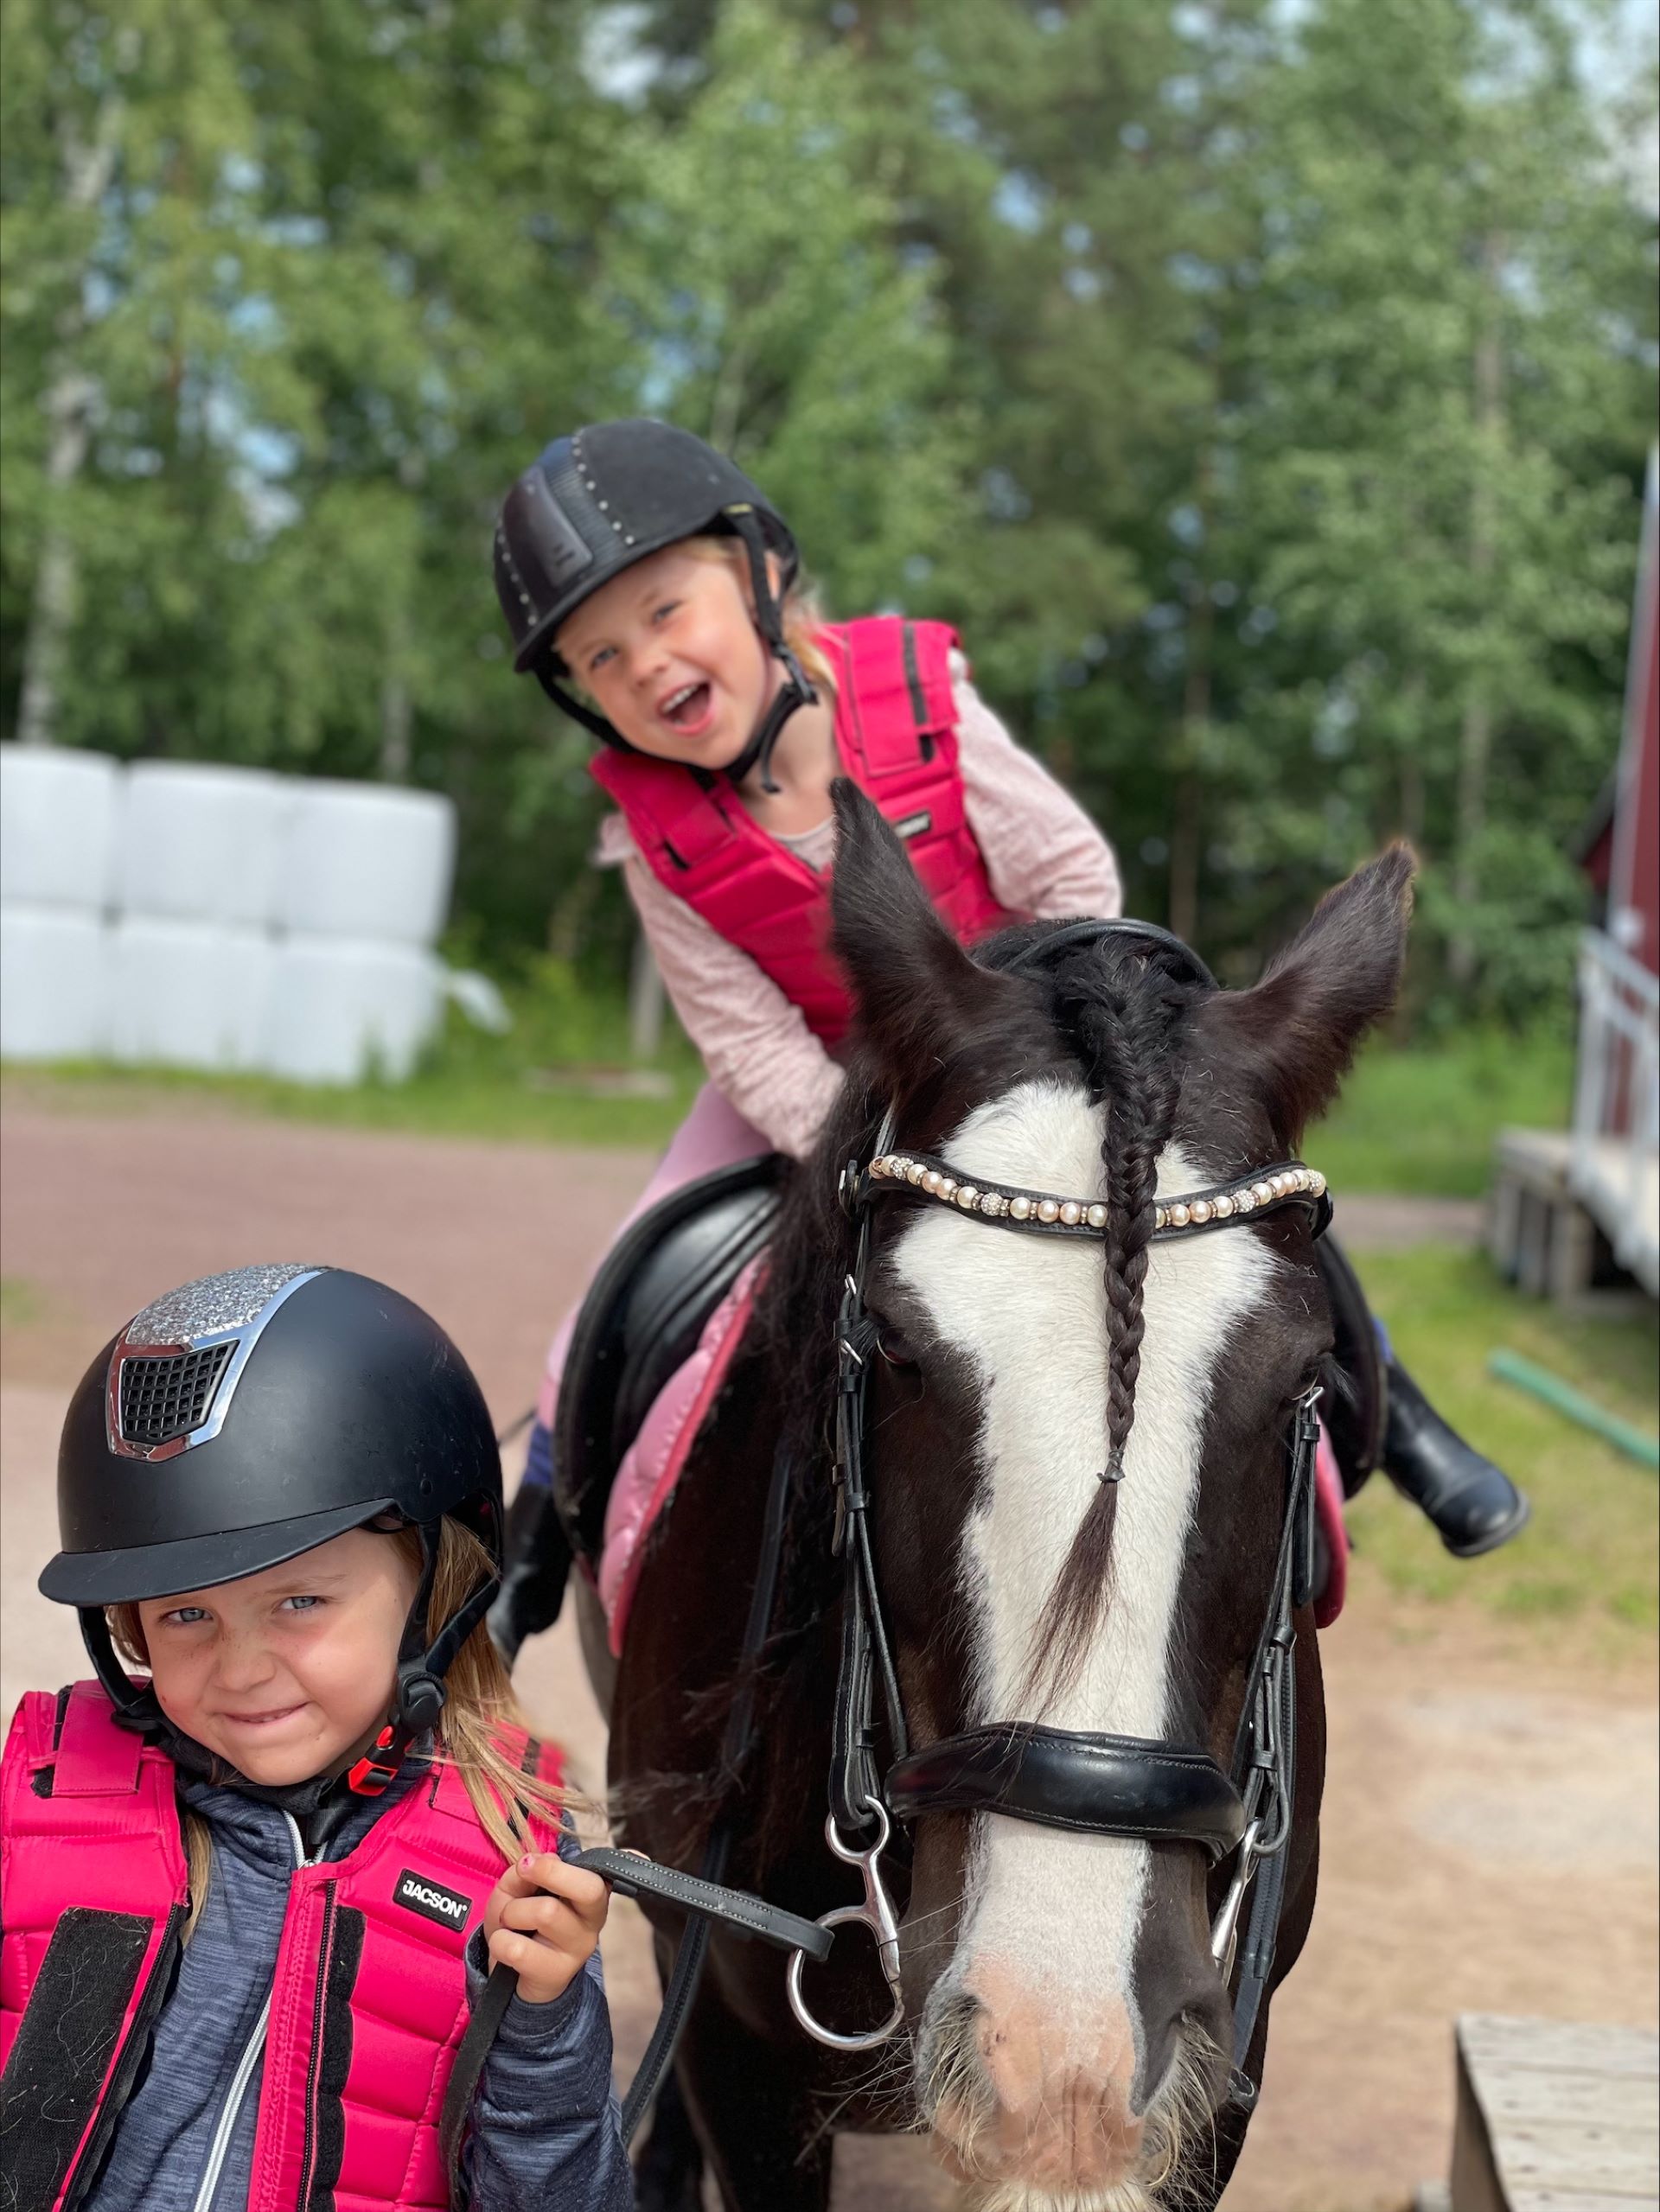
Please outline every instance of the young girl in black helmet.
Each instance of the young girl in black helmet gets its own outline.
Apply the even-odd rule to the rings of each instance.
[[[501,1565],[500,1463],[484,1400],[454,1345],[426,1315],[390,1290],[344,1270],[250,1267],[189,1284],[144,1309],[96,1359],[71,1402],[59,1459],[61,1549],[40,1578],[46,1596],[77,1607],[96,1679],[20,1705],[0,1773],[6,1916],[0,1954],[0,2121],[9,2205],[110,2212],[308,2212],[324,2203],[434,2212],[465,2196],[482,2212],[622,2212],[634,2200],[610,2085],[610,2036],[596,1948],[610,1894],[602,1878],[561,1857],[559,1758],[526,1729],[483,1622]],[[470,2094],[445,2104],[457,2050],[494,1965],[518,1977]]]
[[[840,1083],[840,1049],[851,1009],[826,948],[833,777],[852,775],[889,817],[943,917],[966,943],[1012,919],[1117,915],[1119,874],[1107,841],[1034,759],[1019,750],[974,692],[954,631],[895,616],[827,624],[801,588],[797,548],[784,520],[735,464],[688,433],[652,420],[594,424],[552,443],[509,490],[495,536],[495,576],[520,672],[533,673],[555,704],[602,741],[592,770],[620,808],[602,829],[600,857],[619,863],[674,1003],[712,1078],[635,1212],[699,1174],[773,1149],[805,1157]],[[1336,1259],[1338,1323],[1381,1381],[1346,1453],[1351,1482],[1382,1463],[1462,1555],[1488,1550],[1520,1527],[1527,1509],[1506,1476],[1453,1435],[1384,1350],[1381,1362],[1357,1284]],[[570,1324],[550,1350],[495,1627],[507,1651],[556,1612],[568,1558],[550,1496],[552,1416]]]

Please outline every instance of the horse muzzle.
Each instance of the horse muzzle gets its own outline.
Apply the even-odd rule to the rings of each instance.
[[[1136,2040],[1128,2009],[1118,1998],[1092,2008],[1088,2020],[1063,2021],[1046,1998],[995,1962],[977,1962],[925,2030],[926,2104],[938,2154],[954,2176],[963,2182],[1026,2188],[1038,2205],[1050,2194],[1071,2201],[1102,2198],[1135,2180],[1142,2165],[1146,2122],[1132,2104],[1139,2065]]]

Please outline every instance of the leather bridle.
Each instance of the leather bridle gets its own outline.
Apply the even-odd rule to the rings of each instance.
[[[1294,1807],[1294,1613],[1312,1597],[1318,1386],[1295,1405],[1288,1428],[1284,1518],[1267,1612],[1251,1664],[1231,1761],[1226,1769],[1203,1747],[1012,1721],[986,1725],[911,1749],[872,1552],[866,1401],[878,1329],[865,1302],[875,1214],[885,1199],[941,1206],[1002,1232],[1074,1240],[1104,1237],[1108,1210],[1100,1202],[967,1178],[935,1156],[895,1148],[895,1116],[888,1112],[868,1159],[844,1170],[842,1199],[859,1231],[840,1312],[833,1548],[845,1565],[845,1590],[826,1835],[833,1852],[861,1871],[865,1901],[823,1916],[821,1928],[861,1924],[872,1933],[892,2005],[880,2028],[846,2036],[824,2026],[806,2005],[801,1952],[790,1958],[788,1990],[795,2018],[810,2037],[837,2049],[864,2049],[882,2042],[903,2024],[897,1921],[880,1869],[892,1825],[935,1813],[988,1813],[1076,1832],[1200,1846],[1216,1870],[1232,1861],[1229,1887],[1211,1927],[1212,1958],[1233,1986],[1233,2100],[1249,2109],[1258,2094],[1244,2068],[1273,1963]],[[1199,1192],[1159,1202],[1153,1241],[1170,1243],[1286,1210],[1300,1209],[1318,1237],[1332,1210],[1323,1176],[1291,1160]],[[1089,923],[1054,933],[1038,950],[1116,930],[1178,952],[1200,980],[1211,979],[1181,942],[1145,925]],[[878,1763],[878,1686],[890,1762],[884,1776]]]
[[[695,1998],[715,1922],[789,1951],[787,1986],[793,2013],[808,2035],[833,2049],[861,2051],[889,2038],[903,2023],[898,1920],[881,1873],[892,1824],[941,1812],[989,1813],[1082,1833],[1199,1845],[1216,1871],[1231,1860],[1229,1884],[1211,1927],[1212,1958],[1234,1990],[1233,2100],[1248,2110],[1259,2094],[1243,2069],[1274,1961],[1294,1807],[1294,1615],[1312,1594],[1318,1387],[1297,1402],[1288,1430],[1286,1501],[1267,1615],[1256,1647],[1229,1769],[1200,1747],[1012,1721],[973,1729],[911,1750],[872,1551],[865,1399],[878,1330],[865,1303],[875,1208],[885,1197],[940,1205],[1006,1232],[1066,1239],[1101,1237],[1108,1217],[1099,1202],[958,1178],[943,1159],[897,1150],[891,1110],[866,1162],[851,1161],[843,1174],[842,1201],[859,1227],[839,1317],[833,1550],[844,1563],[846,1583],[826,1835],[833,1853],[861,1871],[864,1900],[809,1922],[721,1884],[737,1825],[731,1804],[716,1818],[696,1877],[623,1851],[594,1851],[578,1859],[627,1893],[655,1898],[691,1916],[666,1986],[663,2008],[622,2107],[622,2137],[630,2140],[670,2062]],[[1317,1237],[1331,1218],[1324,1178],[1293,1161],[1204,1191],[1159,1202],[1153,1240],[1168,1242],[1288,1208],[1303,1208]],[[719,1766],[736,1775],[746,1763],[754,1733],[754,1667],[765,1644],[778,1588],[795,1462],[783,1445],[776,1454],[742,1654],[744,1686],[728,1715]],[[802,1992],[804,1961],[828,1957],[835,1928],[859,1924],[872,1933],[892,2006],[879,2029],[841,2035],[816,2020]],[[977,955],[1004,972],[1042,967],[1071,947],[1111,935],[1185,970],[1189,979],[1214,990],[1214,979],[1180,940],[1149,923],[1082,921]],[[441,2136],[453,2192],[472,2094],[517,1980],[511,1969],[496,1967],[458,2051],[445,2095]],[[890,1761],[884,1777],[878,1767],[875,1703],[879,1682]]]

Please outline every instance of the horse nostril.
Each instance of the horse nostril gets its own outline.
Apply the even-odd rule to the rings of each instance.
[[[942,2111],[954,2110],[974,2124],[988,2115],[996,2100],[985,2066],[985,2033],[990,2018],[979,1998],[960,1987],[943,1991],[937,1986],[925,2013],[918,2055],[919,2104],[924,2117],[931,2120]]]
[[[1231,2017],[1224,1994],[1207,1991],[1170,2015],[1157,2030],[1148,2032],[1142,2061],[1133,2091],[1136,2110],[1145,2114],[1154,2105],[1179,2107],[1190,2117],[1200,2108],[1214,2113],[1225,2096],[1230,2076]]]

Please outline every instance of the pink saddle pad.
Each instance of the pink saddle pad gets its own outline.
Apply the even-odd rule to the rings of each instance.
[[[724,1381],[750,1317],[764,1254],[751,1261],[706,1323],[695,1350],[660,1391],[619,1468],[608,1503],[598,1579],[599,1595],[607,1614],[610,1648],[619,1654],[643,1556],[646,1537],[670,1501],[689,1451]],[[1327,1580],[1314,1608],[1318,1626],[1325,1627],[1337,1618],[1344,1603],[1349,1544],[1344,1520],[1342,1485],[1325,1428],[1321,1430],[1316,1463],[1318,1513],[1331,1559]]]
[[[608,1501],[598,1578],[598,1592],[606,1612],[610,1648],[619,1654],[648,1532],[670,1502],[689,1450],[726,1375],[752,1310],[763,1253],[750,1262],[706,1322],[695,1350],[661,1389],[620,1465]]]

